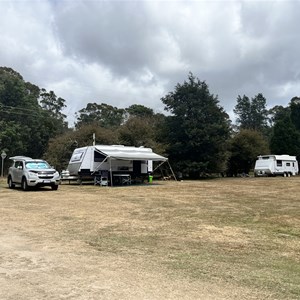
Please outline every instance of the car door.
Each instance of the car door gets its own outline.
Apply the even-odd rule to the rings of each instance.
[[[23,172],[24,165],[23,161],[17,161],[15,162],[14,175],[14,182],[21,183]]]

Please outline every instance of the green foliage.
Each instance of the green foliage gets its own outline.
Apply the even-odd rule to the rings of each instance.
[[[238,116],[236,122],[237,120],[237,122],[241,128],[245,128],[249,129],[252,127],[251,116],[251,102],[249,98],[250,97],[245,96],[245,95],[242,97],[239,95],[237,99],[237,103],[233,111]]]
[[[0,147],[8,149],[8,156],[19,155],[25,155],[35,157],[41,157],[46,149],[49,139],[66,129],[67,125],[64,121],[65,116],[60,112],[64,107],[64,100],[57,98],[53,92],[47,93],[45,89],[41,90],[35,85],[25,81],[20,74],[10,68],[0,67],[0,121],[1,119]],[[48,93],[52,99],[45,97]],[[49,104],[56,105],[55,109]]]
[[[274,127],[273,131],[273,135],[271,139],[270,146],[272,153],[280,154],[284,154],[295,155],[300,157],[300,132],[296,128],[292,121],[290,116],[286,116],[278,121],[277,121]]]
[[[143,146],[150,146],[151,142],[154,138],[154,131],[149,120],[141,119],[142,118],[133,117],[128,120],[125,124],[120,127],[119,132],[119,139],[120,143],[125,145],[132,146],[138,146],[136,147]]]
[[[100,104],[94,103],[88,103],[86,108],[79,110],[77,117],[77,121],[74,127],[78,128],[85,124],[97,123],[99,127],[107,128],[116,127],[120,126],[123,122],[125,117],[125,109],[120,109],[104,103]]]
[[[66,102],[63,98],[57,97],[53,91],[48,92],[44,89],[41,89],[40,98],[40,103],[43,110],[47,111],[47,113],[56,119],[63,121],[66,117],[67,116],[62,113],[62,111],[66,106],[65,102]]]
[[[276,105],[268,111],[269,119],[269,121],[272,127],[275,123],[284,118],[290,115],[290,107],[286,107],[286,108],[282,106]]]
[[[118,137],[119,143],[129,146],[137,146],[135,147],[143,146],[152,148],[156,152],[161,153],[159,154],[164,154],[165,150],[165,145],[159,141],[159,128],[163,119],[161,115],[155,115],[151,116],[143,116],[145,117],[138,116],[134,116],[129,118],[127,122],[120,127],[118,131]]]
[[[146,107],[142,105],[134,104],[127,108],[126,109],[127,114],[128,112],[129,117],[135,117],[144,118],[144,117],[148,118],[154,116],[154,112],[153,109]]]
[[[177,84],[174,92],[171,92],[161,100],[166,105],[165,109],[173,114],[167,117],[164,129],[164,137],[168,144],[167,152],[176,169],[192,177],[198,177],[203,172],[220,172],[225,169],[226,161],[226,143],[229,136],[230,128],[230,122],[228,116],[219,104],[217,97],[211,94],[207,84],[197,79],[190,73],[187,80],[182,84]]]
[[[300,98],[298,97],[293,97],[290,102],[289,106],[290,108],[290,112],[291,120],[297,130],[300,131]]]
[[[1,127],[0,136],[0,144],[2,147],[0,150],[4,150],[10,155],[16,153],[23,150],[24,146],[22,142],[22,138],[21,133],[22,133],[21,126],[13,122],[10,122],[0,121],[0,129]]]
[[[266,100],[263,95],[260,93],[250,100],[246,95],[242,97],[239,95],[237,99],[237,103],[234,109],[234,112],[237,116],[237,122],[239,125],[240,129],[249,129],[258,131],[262,132],[266,129],[268,120],[268,111],[266,108]]]
[[[299,159],[300,155],[300,97],[293,97],[290,102],[288,107],[275,106],[270,112],[274,126],[273,127],[273,131],[270,143],[270,147],[273,153],[279,154],[283,154],[296,155]]]
[[[230,154],[230,158],[229,158],[227,174],[230,176],[236,176],[242,173],[248,174],[250,170],[254,165],[254,163],[258,155],[265,154],[269,154],[269,149],[268,144],[260,132],[244,129],[239,132],[232,137],[230,141],[230,148],[229,146]]]

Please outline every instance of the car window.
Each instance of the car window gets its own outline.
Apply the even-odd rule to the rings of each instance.
[[[26,162],[26,164],[25,165],[27,169],[48,169],[51,167],[45,162]]]
[[[14,167],[17,168],[23,168],[23,163],[20,161],[16,161]]]

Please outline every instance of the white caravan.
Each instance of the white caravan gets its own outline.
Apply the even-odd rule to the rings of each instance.
[[[69,162],[67,169],[70,176],[76,176],[80,179],[90,178],[94,178],[97,174],[102,172],[113,181],[113,177],[125,175],[130,176],[130,178],[136,178],[145,177],[153,171],[153,161],[159,161],[164,162],[168,159],[155,153],[154,153],[151,148],[125,146],[121,145],[95,145],[93,146],[88,146],[75,149]]]
[[[296,156],[282,155],[261,155],[263,156],[258,156],[255,164],[254,171],[254,175],[257,176],[274,176],[279,175],[283,176],[288,177],[292,175],[297,175],[299,170],[298,167],[298,163],[296,159]]]

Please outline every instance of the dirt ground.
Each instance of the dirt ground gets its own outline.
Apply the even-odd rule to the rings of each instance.
[[[158,259],[144,251],[135,248],[130,252],[120,249],[108,251],[93,246],[93,238],[106,229],[124,224],[130,228],[143,228],[151,231],[151,224],[129,219],[133,211],[139,213],[138,202],[162,196],[173,197],[179,183],[171,182],[151,186],[131,187],[117,187],[113,188],[62,184],[57,192],[46,188],[41,190],[24,192],[19,189],[10,190],[2,180],[0,188],[0,299],[6,300],[29,299],[187,299],[276,299],[257,290],[237,285],[231,282],[193,279],[181,273],[173,273]]]

